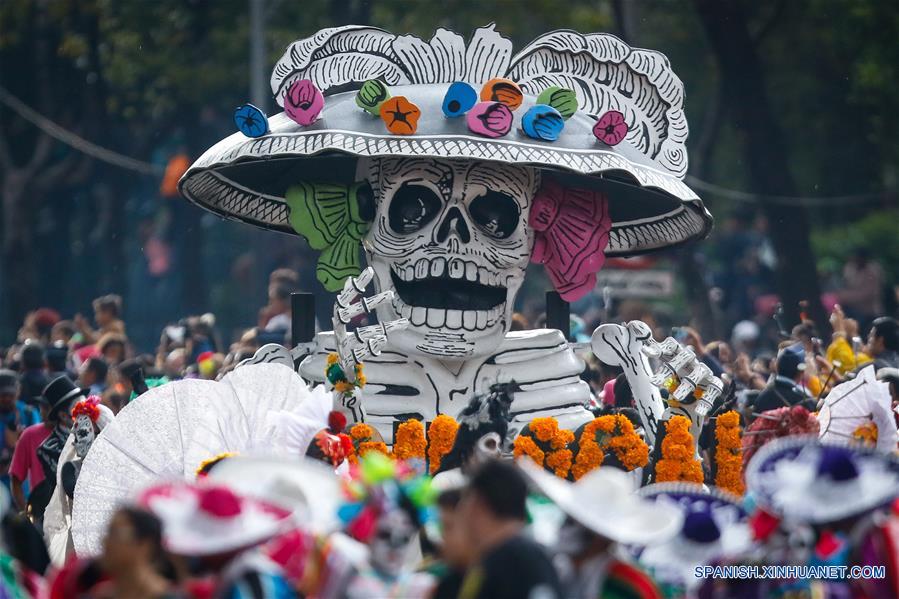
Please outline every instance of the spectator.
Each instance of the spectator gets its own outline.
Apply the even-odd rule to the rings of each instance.
[[[523,534],[526,516],[527,485],[521,472],[512,463],[489,459],[475,472],[459,506],[461,519],[466,529],[469,543],[477,559],[466,575],[459,595],[460,599],[514,599],[526,597],[561,598],[560,582],[551,562],[540,546]]]
[[[73,322],[69,320],[63,320],[56,323],[52,328],[50,338],[51,343],[62,342],[67,345],[71,342],[77,331]]]
[[[3,425],[3,444],[0,450],[0,478],[5,486],[10,489],[9,469],[16,444],[23,429],[39,421],[39,417],[34,409],[18,399],[20,388],[17,372],[5,369],[0,371],[0,419]]]
[[[31,426],[24,430],[15,448],[10,469],[12,493],[15,503],[19,510],[26,510],[26,500],[24,484],[27,478],[31,490],[27,504],[31,509],[32,516],[37,522],[42,519],[44,510],[55,488],[57,462],[71,428],[72,420],[70,409],[75,402],[84,399],[83,393],[67,376],[61,376],[49,383],[42,393],[47,415],[44,423]]]
[[[470,551],[464,532],[464,524],[460,517],[459,510],[459,503],[461,499],[461,491],[457,489],[449,489],[441,493],[437,499],[441,529],[442,543],[440,550],[444,571],[431,599],[454,599],[458,596],[465,573],[470,564]]]
[[[884,275],[881,266],[870,259],[870,252],[865,248],[857,248],[852,254],[843,269],[844,288],[839,294],[840,303],[844,306],[848,315],[858,319],[863,324],[868,323],[877,316],[883,313],[882,291],[884,283]]]
[[[881,317],[874,320],[868,337],[867,352],[874,360],[875,371],[885,367],[899,368],[899,321],[890,317]]]
[[[291,314],[290,295],[293,289],[281,283],[276,283],[269,287],[269,304],[263,308],[263,314],[260,319],[260,327],[267,332],[282,332],[286,335],[289,335],[291,324]]]
[[[87,320],[80,314],[76,315],[74,322],[76,327],[80,332],[85,344],[97,343],[102,335],[110,333],[125,335],[125,326],[120,316],[122,312],[122,301],[120,295],[110,294],[93,300],[94,318],[99,330],[93,330]]]
[[[125,360],[127,351],[127,339],[124,335],[117,333],[106,333],[97,341],[97,349],[107,364],[114,366],[119,364]]]
[[[130,507],[122,507],[111,517],[105,539],[100,563],[110,579],[106,585],[98,588],[98,595],[112,597],[173,597],[173,572],[162,546],[162,524],[156,516],[141,509]]]
[[[37,403],[48,380],[46,365],[46,353],[43,345],[37,342],[29,341],[23,347],[20,355],[21,377],[21,399],[33,405]]]
[[[98,357],[92,357],[83,363],[80,370],[79,383],[80,387],[88,390],[90,395],[102,395],[107,386],[107,380],[109,367],[103,359]]]
[[[811,411],[815,411],[817,402],[806,394],[800,385],[805,368],[804,358],[799,349],[790,347],[783,350],[777,360],[776,371],[776,376],[758,396],[755,401],[754,411],[758,413],[787,406],[802,405]]]
[[[48,377],[50,380],[62,375],[70,375],[67,365],[68,357],[68,348],[64,342],[56,341],[50,344],[46,351],[46,361],[48,373]]]

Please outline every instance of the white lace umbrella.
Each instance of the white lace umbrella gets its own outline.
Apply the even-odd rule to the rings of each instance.
[[[218,382],[198,380],[177,381],[150,390],[122,410],[111,424],[98,436],[85,460],[76,486],[73,509],[73,542],[78,555],[97,555],[110,516],[120,504],[133,498],[140,489],[162,478],[194,478],[200,462],[225,452],[278,452],[268,412],[292,409],[311,394],[304,381],[291,369],[279,364],[259,364],[238,368]]]
[[[891,399],[887,384],[876,380],[874,365],[862,369],[856,378],[837,385],[828,394],[818,416],[820,427],[819,439],[845,443],[854,439],[853,434],[859,427],[872,422],[877,426],[878,433],[876,447],[879,451],[890,452],[894,451],[899,437],[891,409]]]

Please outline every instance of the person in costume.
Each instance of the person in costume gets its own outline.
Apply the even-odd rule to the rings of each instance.
[[[361,599],[376,597],[402,597],[411,599],[429,597],[435,585],[435,578],[426,572],[414,572],[417,535],[432,516],[431,509],[434,499],[429,476],[419,474],[402,462],[397,462],[377,452],[371,452],[360,459],[357,475],[345,483],[346,493],[351,499],[337,510],[343,524],[342,533],[331,535],[322,553],[321,578],[317,585],[315,596]]]
[[[883,524],[899,494],[899,467],[893,457],[854,446],[822,442],[812,436],[793,436],[772,441],[761,448],[747,466],[745,477],[748,495],[756,507],[749,523],[756,543],[743,554],[729,561],[738,564],[847,566],[892,563],[891,551],[872,548],[867,542],[876,544],[885,539],[877,527]],[[760,598],[794,593],[801,596],[842,597],[866,597],[895,596],[883,588],[899,588],[893,574],[889,573],[886,579],[875,581],[839,579],[767,580],[725,580],[707,581],[699,595],[710,598],[739,596]]]
[[[169,553],[184,560],[196,579],[192,584],[214,599],[293,599],[297,596],[285,579],[279,566],[257,549],[260,545],[278,535],[289,524],[289,511],[260,500],[240,496],[227,487],[215,484],[173,482],[156,485],[146,490],[138,502],[162,521],[163,527],[163,543]]]
[[[751,540],[747,514],[739,498],[715,488],[709,489],[695,483],[657,483],[639,489],[638,495],[660,506],[672,506],[682,511],[683,523],[677,535],[662,542],[655,542],[632,548],[640,566],[646,569],[660,587],[665,597],[696,597],[703,580],[695,575],[697,567],[729,560],[744,555],[750,546]]]
[[[542,547],[524,534],[526,515],[527,484],[523,475],[515,465],[506,461],[488,460],[474,472],[464,492],[459,511],[460,520],[464,523],[465,533],[474,555],[473,564],[466,573],[459,595],[459,599],[510,599],[524,597],[564,598],[558,576],[547,554]]]
[[[71,433],[60,455],[57,468],[55,488],[44,515],[43,530],[53,564],[59,568],[74,550],[71,535],[71,523],[72,503],[77,479],[82,465],[96,436],[113,420],[114,415],[110,409],[100,403],[100,397],[92,396],[76,403],[70,412],[74,420]]]
[[[662,594],[653,579],[638,566],[618,557],[616,544],[645,546],[665,542],[676,535],[683,521],[681,512],[671,505],[654,504],[634,494],[632,482],[624,472],[607,466],[592,471],[574,483],[569,483],[550,474],[527,460],[521,466],[537,489],[548,497],[567,515],[560,529],[557,544],[559,570],[562,574],[565,597],[601,598],[660,598]]]
[[[73,404],[85,398],[84,391],[75,385],[67,376],[63,375],[51,381],[43,391],[42,398],[46,408],[46,423],[49,429],[47,436],[35,448],[36,465],[41,468],[43,478],[31,491],[28,503],[32,516],[38,523],[42,522],[44,511],[52,496],[56,486],[58,461],[71,431],[73,420],[70,412]],[[21,490],[21,479],[13,478],[13,493],[18,505],[24,497]]]

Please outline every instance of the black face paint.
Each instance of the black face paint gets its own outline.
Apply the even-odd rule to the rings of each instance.
[[[392,197],[388,213],[388,222],[390,227],[395,233],[403,235],[414,233],[422,228],[434,219],[440,211],[443,201],[431,188],[411,183],[406,183],[401,186]]]

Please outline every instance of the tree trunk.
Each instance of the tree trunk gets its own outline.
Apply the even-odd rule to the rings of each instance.
[[[733,120],[755,190],[764,195],[798,195],[791,172],[785,136],[768,96],[764,71],[740,3],[717,0],[694,0],[697,12],[718,62],[724,99],[728,106],[728,114]],[[778,257],[777,273],[778,289],[789,322],[798,322],[800,300],[808,299],[812,318],[823,329],[829,327],[821,301],[815,261],[810,244],[810,225],[805,207],[780,204],[762,200],[761,207],[769,222],[771,238]]]

